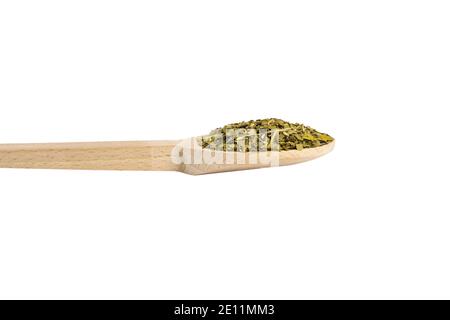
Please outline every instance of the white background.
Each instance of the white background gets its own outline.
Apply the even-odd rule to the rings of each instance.
[[[307,124],[333,135],[337,142],[335,151],[326,157],[296,166],[194,177],[174,172],[119,172],[0,170],[0,298],[123,298],[127,299],[266,298],[308,299],[319,298],[450,298],[450,234],[448,129],[450,100],[450,4],[445,1],[1,1],[0,6],[0,139],[1,143],[126,140],[179,139],[201,134],[230,122],[273,116]]]

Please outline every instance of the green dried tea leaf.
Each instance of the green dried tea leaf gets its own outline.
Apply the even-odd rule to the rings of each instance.
[[[292,123],[274,118],[227,124],[229,125],[213,130],[209,135],[200,137],[199,141],[203,148],[207,148],[217,150],[245,152],[254,151],[264,151],[277,150],[281,151],[296,150],[302,150],[305,148],[313,148],[328,144],[334,140],[331,136],[299,123]]]

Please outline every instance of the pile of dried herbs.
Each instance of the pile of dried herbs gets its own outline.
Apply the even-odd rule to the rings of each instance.
[[[292,123],[274,118],[270,118],[230,124],[212,131],[209,135],[201,137],[200,140],[202,147],[217,150],[247,152],[251,151],[272,150],[286,151],[291,150],[301,150],[305,148],[312,148],[321,146],[329,143],[334,140],[331,136],[299,123]]]

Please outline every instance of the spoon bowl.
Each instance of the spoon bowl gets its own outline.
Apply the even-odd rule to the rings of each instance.
[[[271,167],[291,165],[308,161],[318,158],[332,151],[335,145],[335,140],[325,145],[313,148],[307,148],[300,150],[258,152],[230,152],[205,149],[201,149],[201,159],[198,163],[186,162],[182,164],[180,171],[193,175],[197,175],[213,173],[255,169]],[[189,159],[193,159],[192,150],[186,150],[191,152]],[[216,162],[209,160],[214,158],[220,160]]]

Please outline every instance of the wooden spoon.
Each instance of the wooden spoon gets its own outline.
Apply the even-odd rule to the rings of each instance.
[[[265,167],[290,165],[311,160],[329,153],[334,147],[334,142],[319,147],[288,151],[274,152],[260,153],[224,152],[198,148],[189,144],[178,140],[174,141],[95,142],[79,143],[19,144],[6,144],[0,145],[0,168],[66,169],[103,170],[141,170],[164,171],[177,171],[195,175],[231,171],[253,169]],[[217,156],[227,159],[224,163],[205,160]],[[200,161],[193,161],[196,155],[200,157]],[[259,159],[254,160],[253,155]],[[272,159],[268,163],[267,159]]]

